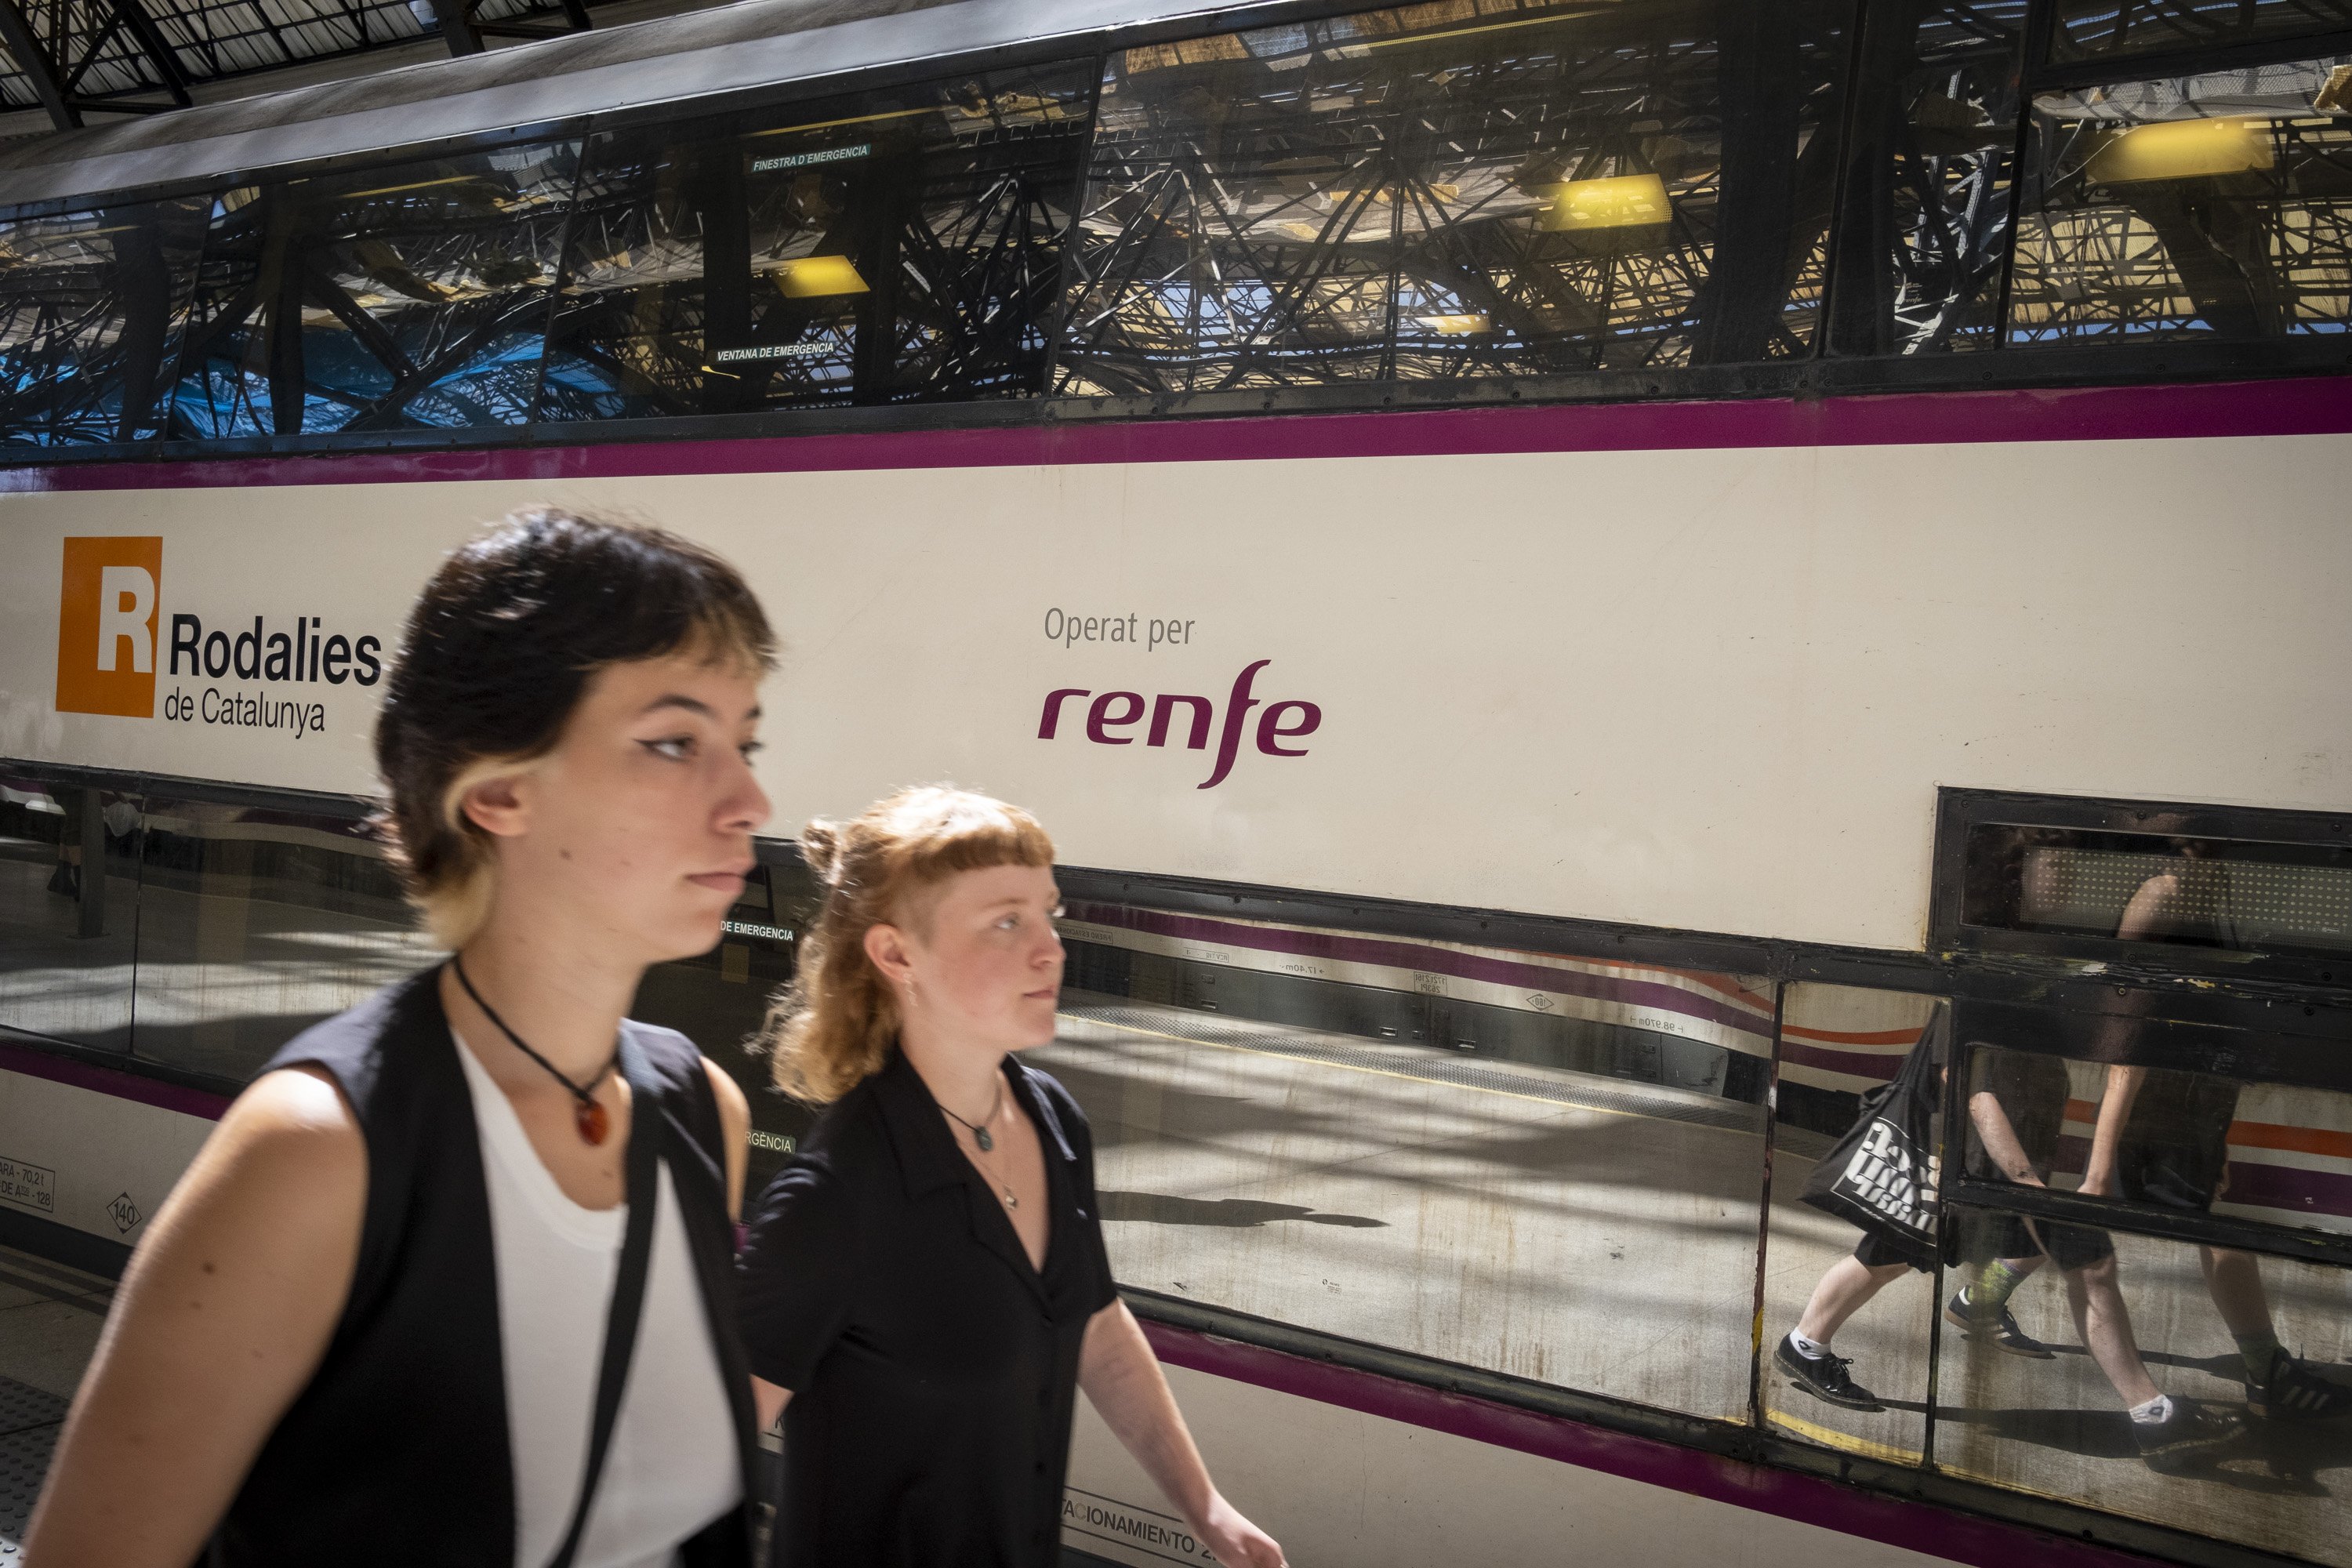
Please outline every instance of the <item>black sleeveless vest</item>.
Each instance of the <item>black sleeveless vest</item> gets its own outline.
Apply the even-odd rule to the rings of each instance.
[[[320,1366],[268,1439],[209,1545],[205,1562],[218,1568],[405,1568],[423,1561],[451,1568],[515,1568],[514,1500],[490,1214],[470,1095],[438,995],[436,968],[394,985],[291,1040],[264,1069],[310,1064],[331,1073],[355,1112],[367,1145],[369,1184],[358,1259],[348,1299]],[[716,1101],[697,1049],[676,1032],[625,1022],[660,1089],[633,1117],[656,1116],[722,1378],[734,1410],[746,1501],[684,1546],[688,1568],[747,1568],[756,1440],[748,1379],[735,1325],[732,1225],[727,1210],[724,1141]]]

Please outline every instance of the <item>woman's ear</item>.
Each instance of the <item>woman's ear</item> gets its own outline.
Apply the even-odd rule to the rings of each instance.
[[[526,831],[530,815],[523,774],[499,774],[467,786],[460,799],[460,814],[478,827],[496,837],[518,837]]]
[[[912,970],[904,933],[898,927],[886,923],[877,923],[867,928],[863,938],[864,950],[869,961],[885,980],[896,989],[912,983]]]

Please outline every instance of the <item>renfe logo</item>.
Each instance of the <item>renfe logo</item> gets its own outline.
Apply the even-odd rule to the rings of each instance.
[[[1093,743],[1110,745],[1131,744],[1134,736],[1111,733],[1140,722],[1147,708],[1144,697],[1130,691],[1110,691],[1096,696],[1088,689],[1060,689],[1046,694],[1037,738],[1055,740],[1065,702],[1070,699],[1095,696],[1086,711],[1085,736]],[[1278,744],[1281,740],[1305,737],[1320,728],[1321,708],[1312,701],[1287,700],[1266,706],[1256,723],[1256,750],[1271,756],[1292,757],[1307,755],[1307,747],[1290,748]],[[1227,777],[1235,761],[1248,711],[1262,705],[1251,692],[1255,679],[1272,660],[1261,658],[1246,667],[1234,680],[1226,706],[1213,772],[1198,788],[1213,788]],[[1213,715],[1213,703],[1205,697],[1162,693],[1152,700],[1145,743],[1155,748],[1165,746],[1177,706],[1186,707],[1189,722],[1188,749],[1205,750]],[[1285,722],[1285,714],[1296,711],[1296,721]]]
[[[55,707],[60,711],[152,719],[155,705],[157,623],[163,542],[160,536],[66,537],[63,546]]]

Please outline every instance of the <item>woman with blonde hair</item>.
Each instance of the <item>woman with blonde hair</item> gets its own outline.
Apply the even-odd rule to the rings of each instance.
[[[391,839],[409,895],[452,956],[290,1041],[226,1112],[134,1255],[33,1520],[26,1554],[49,1568],[674,1568],[749,1564],[752,1412],[733,1323],[732,1227],[749,1119],[742,1093],[681,1037],[624,1018],[646,967],[715,946],[769,807],[747,764],[774,642],[756,600],[731,566],[671,535],[539,510],[516,516],[446,557],[412,612],[375,735]]]
[[[1147,1341],[1112,1284],[1097,1215],[1089,1129],[1076,1101],[1051,1078],[1017,1061],[1016,1053],[1052,1040],[1063,964],[1051,840],[1029,815],[1003,802],[947,788],[919,788],[890,796],[847,824],[810,823],[801,848],[827,892],[793,985],[770,1017],[777,1083],[826,1111],[761,1200],[743,1259],[743,1330],[762,1426],[786,1415],[785,1488],[774,1537],[780,1568],[1046,1568],[1057,1561],[1062,1485],[1077,1387],[1168,1495],[1200,1541],[1228,1568],[1280,1568],[1281,1549],[1229,1505],[1211,1483]]]

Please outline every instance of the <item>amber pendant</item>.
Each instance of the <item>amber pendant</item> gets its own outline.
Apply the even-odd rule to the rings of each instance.
[[[590,1100],[578,1103],[575,1111],[575,1125],[583,1141],[591,1146],[600,1146],[605,1140],[610,1131],[610,1119],[607,1110],[599,1101]]]

